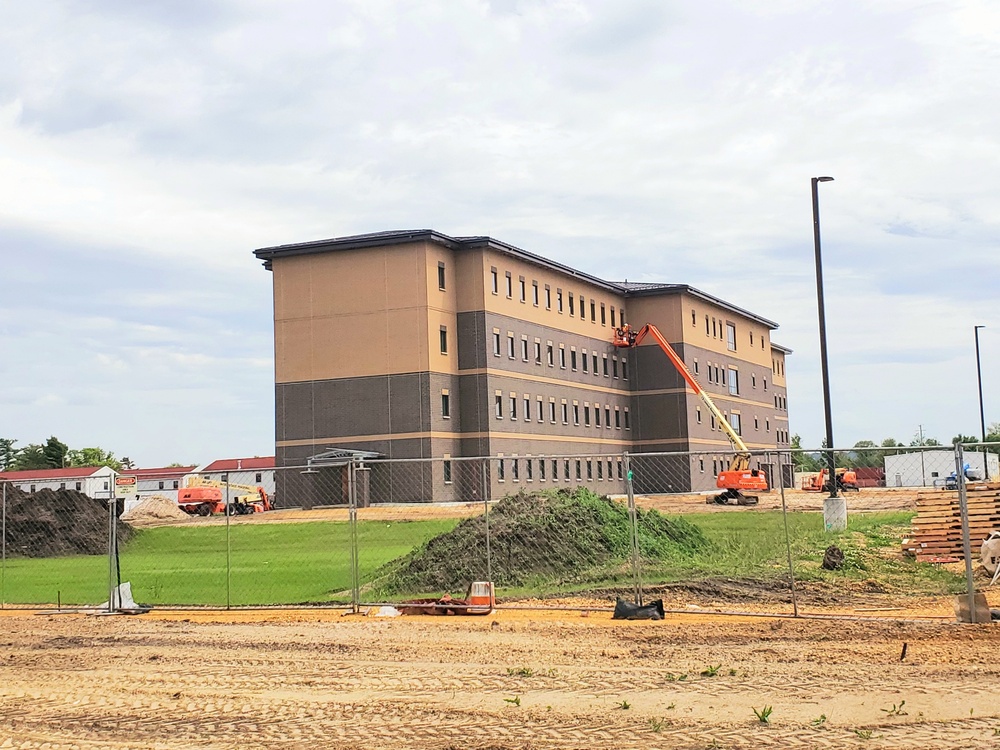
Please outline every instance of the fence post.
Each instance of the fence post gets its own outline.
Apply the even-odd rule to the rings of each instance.
[[[231,538],[230,533],[231,505],[229,475],[228,472],[225,476],[225,500],[226,540],[226,609],[231,609],[231,573],[232,569],[231,560]]]
[[[955,443],[955,453],[956,473],[961,521],[961,525],[967,589],[968,603],[971,623],[975,624],[977,621],[975,601],[975,587],[972,564],[970,532],[969,525],[967,495],[964,468],[963,448],[961,443]]]
[[[0,608],[5,608],[5,578],[6,556],[6,514],[7,484],[6,481],[3,485],[2,496],[2,527],[0,527]]]
[[[629,454],[626,450],[623,454],[623,461],[626,472],[626,487],[628,502],[628,507],[631,525],[632,563],[635,595],[637,604],[643,606],[640,564],[637,512],[633,490],[633,476]]]
[[[355,614],[360,612],[359,552],[358,540],[357,515],[356,462],[353,456],[347,464],[348,478],[348,489],[351,559],[352,595],[352,609]]]
[[[482,493],[484,505],[484,512],[485,532],[487,581],[493,582],[492,569],[491,538],[490,528],[489,505],[489,458],[483,458],[480,463],[481,471]]]
[[[108,614],[113,613],[117,610],[116,599],[117,592],[115,587],[116,571],[116,524],[115,509],[116,499],[113,489],[112,494],[108,501],[108,517],[109,521],[108,532],[108,559],[109,567],[108,590]]]
[[[795,574],[790,542],[790,536],[788,524],[788,515],[784,483],[784,474],[783,470],[784,466],[784,454],[779,451],[777,460],[778,472],[778,481],[780,489],[781,500],[786,546],[787,559],[790,578],[791,595],[793,607],[793,616],[798,618],[797,598]],[[770,465],[770,454],[768,454],[768,462]]]

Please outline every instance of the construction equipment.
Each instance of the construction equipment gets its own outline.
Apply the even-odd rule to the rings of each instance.
[[[693,376],[677,353],[654,325],[647,324],[637,331],[627,324],[614,329],[613,346],[620,348],[633,348],[638,346],[647,335],[651,335],[689,386],[703,401],[732,444],[735,454],[728,468],[720,472],[716,479],[716,486],[724,491],[712,497],[708,502],[721,504],[754,505],[758,503],[758,496],[744,494],[744,491],[768,491],[767,477],[758,469],[750,469],[750,451],[734,428]]]
[[[805,491],[828,492],[832,490],[828,477],[828,468],[823,468],[817,474],[803,479],[801,489]],[[856,472],[846,468],[837,468],[835,474],[836,486],[838,490],[846,492],[851,491],[859,492],[859,487]]]
[[[271,510],[270,500],[263,487],[250,485],[237,484],[207,479],[200,476],[188,477],[185,487],[178,490],[178,506],[187,513],[194,515],[207,516],[228,511],[229,515],[244,515]],[[228,505],[226,503],[228,488]]]

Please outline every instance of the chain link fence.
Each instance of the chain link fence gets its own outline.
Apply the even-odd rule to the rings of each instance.
[[[187,475],[178,487],[117,499],[108,483],[88,484],[88,477],[60,479],[59,486],[1,483],[0,605],[4,607],[123,608],[129,599],[118,599],[118,584],[127,583],[138,606],[219,608],[315,606],[352,608],[463,597],[472,581],[493,581],[501,606],[607,607],[617,596],[638,601],[663,600],[667,609],[687,611],[954,618],[955,603],[967,599],[971,616],[988,617],[973,596],[990,592],[1000,552],[989,539],[1000,528],[1000,446],[866,447],[834,451],[835,476],[831,482],[829,450],[753,452],[747,472],[765,479],[766,489],[735,494],[716,487],[716,477],[730,468],[732,453],[659,453],[392,460],[353,457],[267,471],[254,477]]]

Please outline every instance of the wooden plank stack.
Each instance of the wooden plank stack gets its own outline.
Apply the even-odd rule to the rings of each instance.
[[[935,562],[951,562],[963,559],[963,549],[958,491],[928,490],[919,493],[916,497],[917,514],[913,520],[911,536],[903,540],[903,552],[916,557],[918,561]],[[1000,531],[1000,483],[979,483],[966,485],[970,535],[973,560],[978,559],[982,542],[994,530]]]

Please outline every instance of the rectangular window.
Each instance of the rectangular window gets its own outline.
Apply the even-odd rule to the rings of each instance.
[[[706,313],[705,320],[706,335],[709,335],[710,333],[709,317]]]
[[[568,405],[564,400],[561,405],[562,419],[563,425],[568,424]]]
[[[607,459],[607,476],[610,481],[613,477],[613,466],[612,459]]]
[[[603,369],[603,373],[604,377],[609,377],[609,363],[607,354],[603,354],[602,357]]]
[[[611,428],[610,407],[606,405],[604,409],[605,419],[605,424],[607,428]]]
[[[545,306],[546,310],[551,310],[551,289],[549,285],[545,285]]]
[[[620,417],[621,413],[619,407],[615,406],[615,428],[620,430],[621,426],[621,419]]]
[[[693,363],[694,367],[694,374],[697,375],[699,374],[699,363],[697,359],[695,359]]]
[[[550,399],[549,408],[550,422],[554,424],[556,421],[556,404],[554,399]]]
[[[769,419],[766,419],[765,422],[765,430],[766,432],[770,432],[770,426]]]
[[[495,396],[495,416],[498,420],[503,418],[502,400],[502,395],[498,393]],[[110,522],[109,525],[110,528]]]
[[[600,309],[601,313],[601,326],[605,326],[607,322],[606,319],[606,312],[605,303],[601,303]]]
[[[587,459],[586,461],[587,477],[588,482],[593,480],[593,463],[592,459]]]
[[[766,378],[763,378],[763,390],[767,391],[766,390],[768,389],[767,380]]]
[[[559,360],[561,369],[566,369],[566,353],[564,345],[560,344],[559,351]]]
[[[498,285],[498,272],[495,267],[491,269],[491,286],[492,294],[497,295],[499,290]]]
[[[536,308],[539,304],[539,289],[537,281],[532,281],[532,290],[533,304]]]
[[[582,350],[582,369],[584,373],[589,372],[588,367],[588,355],[586,350]]]
[[[595,405],[594,409],[595,427],[600,428],[601,426],[601,409],[599,405]]]
[[[179,481],[177,480],[173,480],[172,484],[172,488],[176,490],[177,489],[179,489]],[[77,483],[77,488],[79,491],[80,487],[80,483]],[[259,478],[257,481],[260,482]]]
[[[517,418],[517,399],[515,395],[511,395],[509,398],[509,404],[510,418],[513,420]]]
[[[699,458],[699,469],[700,473],[704,473],[705,469],[705,467],[704,458]]]
[[[703,423],[702,422],[702,418],[701,407],[699,406],[697,407],[696,408],[696,422],[699,424]]]
[[[535,363],[541,366],[542,362],[541,345],[540,341],[534,341],[534,347]]]
[[[519,481],[519,461],[516,457],[511,460],[511,468],[512,480],[516,482]]]
[[[579,316],[582,321],[585,317],[585,300],[582,294],[579,297]]]
[[[617,459],[617,478],[621,481],[624,477],[623,466],[623,462],[621,459]]]
[[[262,474],[258,472],[258,473],[255,474],[255,482],[257,483],[261,483],[262,481]]]
[[[576,372],[577,368],[577,353],[575,349],[571,349],[570,362],[571,360],[571,370]]]
[[[612,357],[612,368],[613,378],[618,380],[619,374],[618,367],[619,363],[617,357]]]
[[[730,366],[729,371],[729,393],[732,395],[739,395],[738,374],[738,370]]]
[[[76,482],[75,484],[75,488],[78,492],[82,490],[82,482]],[[179,488],[178,487],[178,482],[175,480],[173,484],[175,489]]]
[[[730,424],[734,430],[738,435],[741,435],[741,419],[739,413],[731,413],[729,416],[729,420]]]
[[[506,296],[509,300],[513,298],[513,285],[511,272],[507,271],[509,272],[505,272],[506,288]]]
[[[615,309],[613,306],[610,309],[610,313],[611,327],[616,327],[616,321],[615,323],[616,318]]]
[[[574,401],[573,408],[573,424],[578,427],[580,423],[580,417],[579,404]]]
[[[751,373],[751,383],[753,388],[756,389],[757,385],[756,381],[756,377],[755,373]]]
[[[445,290],[446,287],[445,282],[445,264],[442,262],[438,262],[438,285],[440,290]]]
[[[589,427],[591,423],[590,416],[590,409],[589,405],[584,405],[584,425]]]
[[[574,296],[571,291],[568,295],[568,300],[569,314],[571,317],[574,316],[575,312]]]
[[[590,305],[591,321],[596,323],[596,304],[594,300],[590,300]]]
[[[550,367],[554,366],[554,351],[552,342],[547,342],[546,355],[547,359],[547,363]]]
[[[522,303],[526,302],[526,284],[524,276],[519,277],[519,290],[520,300]]]
[[[451,457],[446,455],[445,459],[442,464],[443,468],[443,479],[445,484],[452,484],[452,463],[449,459]]]
[[[502,453],[497,463],[498,467],[498,482],[505,482],[505,463],[502,457]]]
[[[620,319],[620,323],[622,326],[626,325],[626,312],[624,308],[622,308],[621,310],[620,308],[620,313],[619,317]]]
[[[447,354],[448,348],[447,328],[445,326],[441,326],[439,331],[440,351],[443,354]]]
[[[597,460],[596,464],[597,468],[597,477],[598,481],[603,481],[603,464],[601,460]]]
[[[558,313],[563,313],[563,294],[562,290],[557,288],[557,309]]]
[[[592,355],[592,372],[594,376],[599,376],[598,365],[598,357],[595,351]]]
[[[546,481],[546,463],[544,459],[539,459],[538,466],[539,464],[539,481]]]
[[[734,324],[730,323],[726,323],[727,337],[727,346],[730,351],[737,351],[736,340],[736,329]]]
[[[564,480],[569,482],[570,478],[570,462],[567,458],[563,461],[564,475]]]
[[[622,370],[622,377],[624,380],[628,380],[628,365],[627,361],[624,357],[621,362]]]
[[[630,428],[630,413],[627,407],[624,411],[624,428],[629,431]]]
[[[529,360],[529,343],[526,336],[522,336],[521,346],[522,354],[522,360],[526,362]]]
[[[493,331],[493,355],[499,357],[501,354],[501,337],[499,331]]]
[[[530,482],[533,481],[533,463],[531,458],[526,458],[525,460],[526,480]]]
[[[449,392],[443,391],[441,395],[441,413],[443,418],[450,418],[450,397]]]
[[[511,360],[515,358],[515,344],[514,333],[508,332],[508,356]]]
[[[577,480],[582,480],[582,463],[578,458],[575,462],[575,475]]]
[[[544,422],[544,402],[542,396],[537,396],[537,422]]]
[[[524,411],[524,421],[530,421],[531,417],[530,410],[530,406],[531,402],[529,396],[525,395],[523,399]]]

